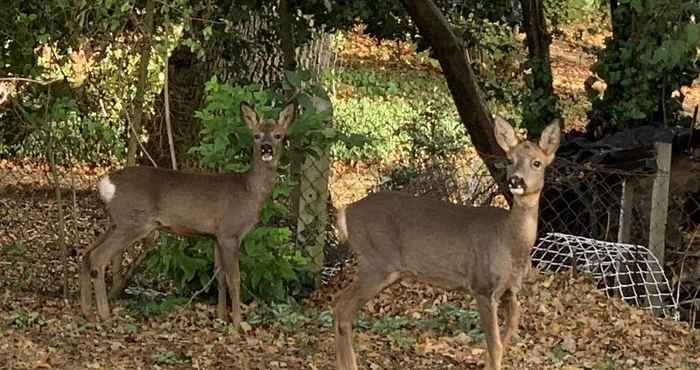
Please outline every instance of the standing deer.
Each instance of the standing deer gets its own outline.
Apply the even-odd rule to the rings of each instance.
[[[520,311],[516,296],[531,265],[529,254],[537,235],[539,200],[544,183],[545,169],[553,160],[560,141],[559,122],[555,121],[544,130],[538,144],[519,141],[512,127],[501,119],[495,119],[495,138],[510,160],[507,171],[509,191],[514,195],[511,210],[492,207],[468,207],[391,192],[382,192],[371,195],[338,211],[338,226],[341,236],[356,253],[358,260],[358,278],[336,296],[333,305],[337,370],[356,370],[357,366],[352,345],[352,324],[357,310],[378,293],[403,277],[411,276],[427,283],[449,288],[458,288],[471,291],[477,302],[481,325],[487,340],[489,370],[501,370],[503,350],[518,327]],[[501,298],[505,307],[505,326],[502,336],[499,330],[497,311]]]
[[[295,116],[296,105],[291,103],[284,107],[276,120],[260,120],[252,106],[242,103],[240,107],[241,118],[252,132],[254,144],[251,168],[247,172],[238,174],[198,174],[144,167],[130,167],[115,172],[101,179],[98,185],[99,194],[105,203],[111,222],[110,227],[85,254],[80,277],[82,311],[87,318],[91,319],[91,278],[94,282],[97,308],[100,318],[106,321],[110,315],[105,283],[105,269],[110,260],[134,242],[144,238],[157,229],[184,236],[195,235],[209,235],[216,238],[215,263],[217,270],[218,294],[217,315],[220,319],[227,319],[227,291],[231,299],[231,313],[233,323],[237,328],[241,321],[239,256],[241,240],[259,222],[259,213],[265,200],[269,196],[277,178],[277,169],[287,131]]]

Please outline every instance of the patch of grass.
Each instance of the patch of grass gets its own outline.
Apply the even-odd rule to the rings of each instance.
[[[551,348],[549,355],[558,362],[560,362],[564,360],[569,354],[569,353],[564,346],[560,343]]]
[[[372,332],[385,335],[400,329],[404,329],[413,326],[407,317],[399,316],[387,316],[375,321],[371,328]]]
[[[156,302],[145,300],[130,300],[126,307],[137,316],[145,317],[158,316],[164,316],[170,313],[179,306],[187,303],[189,299],[184,297],[167,297]]]
[[[1,248],[2,254],[8,257],[15,258],[23,256],[25,252],[25,248],[23,242],[20,240],[16,240],[6,245]]]
[[[616,363],[612,358],[606,357],[593,365],[593,369],[596,370],[614,370],[619,368]]]
[[[451,304],[443,304],[436,307],[437,313],[434,318],[421,320],[417,323],[417,326],[427,329],[433,330],[442,335],[456,336],[462,333],[466,334],[472,338],[475,342],[481,342],[485,339],[484,334],[479,324],[479,315],[477,311],[464,309]]]
[[[417,338],[411,334],[410,330],[398,330],[388,334],[388,338],[390,339],[392,345],[403,351],[408,349],[414,346],[417,342]]]
[[[191,358],[187,356],[183,355],[179,355],[171,351],[167,351],[165,352],[159,353],[152,356],[155,363],[161,365],[170,365],[187,364],[191,363]]]
[[[307,309],[295,303],[272,303],[269,305],[264,305],[248,313],[245,321],[252,326],[264,326],[268,325],[280,327],[285,332],[289,333],[298,331],[306,324],[315,320],[315,316],[319,315],[314,309]]]
[[[24,329],[32,327],[44,325],[45,321],[39,312],[34,311],[30,311],[23,308],[17,308],[12,311],[7,319],[7,323],[11,326],[18,329]]]

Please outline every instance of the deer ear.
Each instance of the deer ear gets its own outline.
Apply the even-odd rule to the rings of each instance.
[[[558,148],[560,143],[561,129],[561,120],[557,118],[552,121],[552,123],[544,129],[540,137],[538,145],[543,152],[550,157],[550,163],[553,158]]]
[[[512,126],[499,116],[495,114],[494,121],[495,126],[494,128],[495,136],[496,140],[499,145],[506,153],[510,152],[514,147],[518,145],[519,141]]]
[[[252,131],[257,125],[257,115],[255,109],[246,102],[241,102],[240,107],[240,112],[241,118],[248,128]]]
[[[297,108],[295,102],[290,102],[292,103],[287,104],[279,114],[278,118],[277,123],[281,126],[286,130],[294,119],[295,117]]]

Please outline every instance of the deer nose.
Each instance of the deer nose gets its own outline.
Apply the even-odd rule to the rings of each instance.
[[[273,153],[273,149],[272,145],[268,144],[262,144],[260,148],[262,156],[267,154],[272,155]]]
[[[525,192],[526,186],[525,182],[523,178],[519,176],[511,176],[508,180],[508,185],[511,191],[511,193],[516,194],[521,194]]]

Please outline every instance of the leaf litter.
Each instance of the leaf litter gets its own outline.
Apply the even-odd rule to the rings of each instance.
[[[182,305],[163,315],[143,315],[130,308],[135,303],[124,299],[113,302],[114,319],[103,323],[89,323],[82,318],[78,302],[77,273],[81,252],[102,230],[105,216],[88,180],[78,188],[76,219],[67,211],[69,243],[74,250],[69,259],[70,290],[68,301],[61,297],[58,277],[62,272],[61,253],[54,240],[56,205],[48,188],[34,185],[38,180],[31,180],[32,186],[16,191],[3,191],[0,236],[0,369],[334,369],[333,329],[330,303],[334,294],[353,280],[354,268],[350,263],[329,283],[298,304],[270,305],[255,302],[246,306],[244,331],[236,332],[227,324],[215,319],[215,308],[211,301],[197,301],[192,305]],[[510,369],[700,369],[700,335],[686,324],[658,318],[616,299],[604,296],[584,277],[573,278],[570,274],[548,275],[531,273],[519,298],[524,308],[519,334],[505,353],[505,365]],[[470,295],[429,286],[416,281],[404,280],[382,292],[365,306],[355,325],[355,347],[361,369],[483,369],[485,348],[473,300]]]

